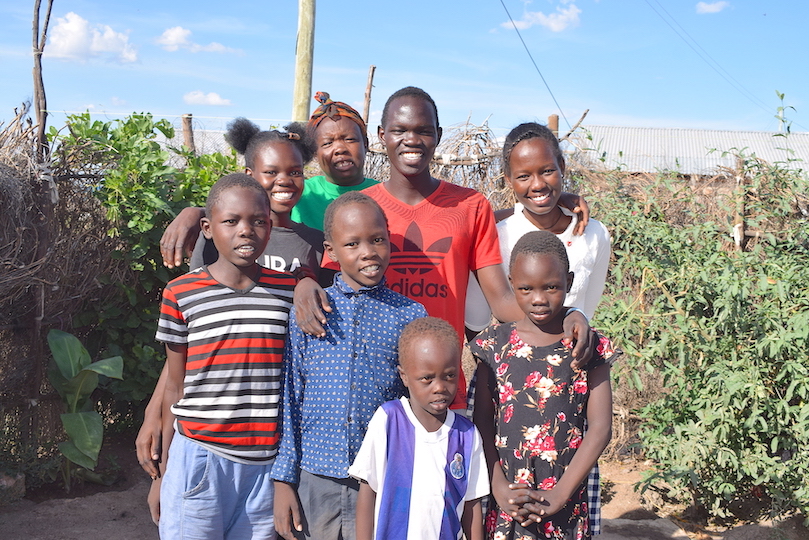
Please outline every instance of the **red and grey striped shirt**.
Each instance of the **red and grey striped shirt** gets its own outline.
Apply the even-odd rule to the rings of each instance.
[[[262,268],[257,284],[245,290],[231,289],[218,282],[203,267],[171,281],[164,289],[156,340],[167,343],[188,345],[183,396],[171,409],[177,419],[176,426],[179,434],[191,438],[214,453],[242,463],[265,463],[271,461],[276,454],[280,436],[278,421],[283,369],[283,354],[294,287],[297,281],[292,275]]]

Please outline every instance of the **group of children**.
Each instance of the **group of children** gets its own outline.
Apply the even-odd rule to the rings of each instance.
[[[611,419],[609,364],[612,349],[605,340],[593,355],[586,348],[592,334],[583,316],[564,301],[574,282],[564,245],[554,234],[567,214],[556,215],[561,189],[547,179],[554,173],[543,163],[534,187],[526,189],[526,211],[540,220],[511,250],[508,276],[503,272],[492,210],[481,194],[430,177],[429,164],[441,135],[435,103],[424,91],[409,86],[394,94],[385,105],[379,132],[391,162],[391,179],[362,191],[361,163],[367,144],[360,118],[324,96],[306,130],[290,125],[285,132],[262,132],[243,119],[232,125],[227,138],[245,157],[246,172],[224,176],[210,191],[193,270],[169,283],[164,292],[157,339],[166,343],[168,358],[137,443],[140,462],[155,480],[149,502],[163,538],[265,538],[360,539],[484,538],[482,496],[493,494],[486,524],[492,538],[588,538],[591,531],[583,481],[610,439]],[[511,323],[490,326],[469,344],[478,363],[474,423],[450,408],[465,408],[466,385],[460,365],[465,294],[471,269],[496,317]],[[318,158],[330,184],[341,188],[323,214],[322,248],[315,227],[303,229],[289,216],[304,191],[302,169],[309,156],[305,139],[319,140]],[[280,230],[311,238],[295,248],[271,242]],[[548,144],[557,173],[565,164],[550,142],[540,138],[536,146]],[[525,137],[507,149],[506,176],[512,175],[508,164]],[[289,255],[275,267],[272,256],[285,250]],[[532,164],[531,153],[516,165]]]

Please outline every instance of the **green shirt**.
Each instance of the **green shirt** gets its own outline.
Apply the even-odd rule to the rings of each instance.
[[[300,199],[291,212],[292,220],[322,231],[325,211],[328,204],[346,192],[363,190],[378,183],[375,179],[365,178],[362,183],[352,186],[338,186],[328,181],[323,175],[306,179]]]

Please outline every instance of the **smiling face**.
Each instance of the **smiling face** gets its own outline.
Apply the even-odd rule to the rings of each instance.
[[[390,103],[385,125],[379,127],[378,133],[386,148],[391,165],[391,177],[397,174],[407,177],[429,175],[429,165],[441,138],[442,130],[438,127],[435,113],[429,102],[414,96],[403,96],[395,99]]]
[[[527,217],[533,221],[539,216],[543,216],[554,211],[562,192],[563,177],[565,168],[564,162],[559,162],[550,143],[542,138],[535,137],[519,142],[513,149],[509,158],[510,169],[507,177],[515,193],[516,199],[523,204],[528,213]],[[534,223],[541,228],[546,228],[540,224]]]
[[[364,179],[363,173],[366,151],[365,140],[358,124],[346,117],[337,117],[336,121],[327,118],[320,122],[314,134],[318,163],[329,181],[340,186],[351,186],[360,184]]]
[[[331,228],[330,239],[323,243],[331,260],[339,263],[343,280],[355,290],[365,287],[373,287],[381,281],[388,266],[390,255],[390,244],[387,226],[383,215],[379,209],[372,204],[362,203],[349,203],[338,208],[333,217]]]
[[[260,191],[238,186],[233,186],[221,192],[218,199],[211,209],[210,215],[201,220],[201,228],[205,237],[213,240],[219,254],[215,266],[222,267],[226,265],[242,269],[251,268],[255,263],[256,259],[264,250],[270,235],[271,226],[269,205],[267,200]]]
[[[563,319],[562,311],[567,293],[572,283],[573,274],[568,272],[563,262],[554,254],[520,254],[515,258],[510,271],[509,279],[519,307],[526,315],[526,319],[536,326],[551,334],[559,333]]]
[[[300,198],[304,186],[303,161],[300,152],[292,143],[278,141],[266,144],[256,150],[251,167],[247,167],[245,172],[257,180],[265,190],[269,198],[273,221],[277,226],[288,226],[289,219],[288,215]]]
[[[400,354],[399,372],[404,384],[408,389],[411,407],[416,417],[428,431],[436,431],[445,422],[447,411],[455,396],[458,384],[458,372],[460,364],[460,354],[456,343],[440,339],[435,335],[429,333],[418,339],[414,339]]]

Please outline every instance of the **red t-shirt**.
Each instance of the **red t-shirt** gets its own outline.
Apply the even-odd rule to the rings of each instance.
[[[463,341],[465,298],[470,271],[501,263],[501,258],[493,211],[485,197],[475,190],[441,181],[437,189],[423,201],[413,206],[403,203],[391,195],[382,183],[362,191],[380,204],[387,217],[391,243],[391,259],[386,275],[389,288],[423,304],[429,315],[447,320],[458,332],[459,338]],[[454,405],[465,404],[466,394],[465,379],[461,371],[458,394]]]

